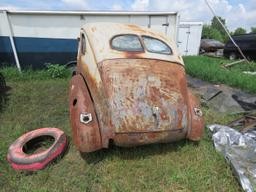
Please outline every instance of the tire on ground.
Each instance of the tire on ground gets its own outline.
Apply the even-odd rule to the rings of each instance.
[[[8,161],[11,165],[13,169],[18,170],[23,170],[32,171],[39,170],[44,168],[53,160],[64,152],[66,148],[67,144],[67,138],[65,134],[62,130],[55,128],[41,128],[29,132],[25,134],[18,138],[15,142],[10,145],[8,152],[7,159]],[[50,136],[54,138],[54,143],[46,150],[36,153],[30,155],[25,153],[23,149],[23,148],[28,142],[42,136]]]

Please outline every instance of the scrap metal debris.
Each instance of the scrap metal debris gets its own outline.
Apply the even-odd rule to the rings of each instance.
[[[213,133],[212,137],[216,150],[220,152],[224,155],[226,159],[231,165],[235,174],[239,180],[240,183],[244,191],[249,192],[253,192],[256,187],[256,130],[250,130],[246,133],[242,133],[238,131],[227,126],[220,125],[214,124],[207,126],[209,130]]]
[[[244,116],[233,121],[229,123],[228,124],[227,126],[239,129],[240,131],[240,132],[244,133],[252,129],[256,129],[256,113],[248,113],[250,114],[245,114]]]
[[[222,65],[222,67],[227,69],[228,68],[234,65],[245,62],[247,60],[243,59],[241,60],[236,61],[226,64]]]
[[[247,111],[254,110],[256,109],[256,100],[253,102],[244,101],[241,99],[236,95],[232,95],[232,97],[236,102],[237,100],[237,102],[243,109]]]
[[[216,86],[214,87],[206,87],[204,95],[202,95],[202,97],[205,101],[209,101],[216,97],[217,96],[221,93],[222,93],[222,90],[219,90]]]
[[[213,111],[227,113],[231,113],[235,111],[241,111],[239,112],[250,111],[256,109],[256,96],[244,92],[238,89],[227,86],[222,84],[218,85],[216,85],[194,78],[190,76],[187,76],[188,82],[189,87],[193,90],[194,93],[200,97],[201,97],[201,103],[202,103],[212,109]]]

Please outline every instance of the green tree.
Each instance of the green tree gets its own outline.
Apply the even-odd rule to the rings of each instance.
[[[214,28],[210,25],[204,25],[203,28],[202,34],[202,38],[207,39],[213,39],[223,42],[224,39],[223,38],[221,34],[218,30]]]
[[[226,33],[224,29],[219,22],[216,16],[214,16],[211,21],[211,25],[213,29],[214,28],[218,30],[222,35],[226,34]],[[225,25],[223,26],[226,26],[226,22],[225,19],[222,18],[218,16],[219,20]]]
[[[240,27],[238,28],[234,31],[234,35],[237,35],[246,34],[246,30],[244,28]]]
[[[225,31],[225,30],[219,22],[217,18],[217,17],[214,16],[211,21],[211,25],[204,25],[202,34],[203,32],[202,38],[209,38],[218,40],[222,42],[226,42],[228,40],[228,36]],[[225,27],[226,22],[224,18],[218,17],[220,20],[224,25]]]
[[[251,27],[251,32],[249,33],[256,33],[256,27]]]

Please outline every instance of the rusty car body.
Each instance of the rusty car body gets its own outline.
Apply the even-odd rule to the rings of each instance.
[[[81,28],[79,41],[79,45],[77,59],[77,67],[70,83],[70,116],[74,142],[80,152],[90,152],[98,150],[102,148],[108,148],[110,141],[119,146],[127,147],[146,144],[171,142],[186,138],[197,141],[202,137],[204,126],[204,122],[199,104],[187,86],[184,66],[182,58],[179,55],[175,43],[163,35],[145,28],[129,24],[105,23],[90,23]]]

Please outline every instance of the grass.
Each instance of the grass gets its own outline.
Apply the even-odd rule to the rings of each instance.
[[[24,77],[25,72],[22,77],[12,76],[7,77],[7,84],[10,88],[7,95],[7,101],[0,115],[0,183],[1,191],[26,191],[30,192],[79,191],[172,191],[188,192],[195,191],[233,191],[231,192],[242,191],[229,166],[221,155],[215,151],[207,130],[202,141],[198,144],[184,140],[179,142],[167,144],[160,144],[131,148],[125,148],[113,147],[109,149],[96,152],[86,156],[81,156],[72,143],[69,119],[68,100],[68,90],[69,78],[57,78],[59,79],[44,78],[36,73],[28,74]],[[70,142],[70,147],[67,153],[63,158],[52,164],[45,169],[34,174],[27,174],[14,171],[6,161],[6,156],[9,145],[22,134],[26,132],[41,127],[58,127],[65,131],[69,138]],[[216,114],[208,109],[204,109],[205,117],[207,123],[226,123],[235,117],[235,116]]]
[[[221,83],[229,85],[233,87],[236,87],[248,92],[252,93],[256,93],[256,76],[252,75],[244,74],[243,71],[256,71],[256,63],[247,64],[245,63],[238,64],[231,67],[230,66],[230,70],[225,69],[221,67],[222,64],[226,64],[231,62],[230,61],[225,59],[213,58],[208,57],[204,56],[186,56],[188,57],[184,57],[185,66],[186,68],[186,72],[190,75],[194,77],[200,78],[200,79],[215,83]]]
[[[44,70],[36,70],[28,69],[24,71],[21,73],[16,69],[18,68],[10,67],[1,68],[0,73],[4,76],[7,81],[24,81],[43,80],[53,79],[64,78],[68,78],[70,75],[70,71],[63,66],[58,65],[54,65],[50,64],[52,65],[48,65],[48,68]]]

